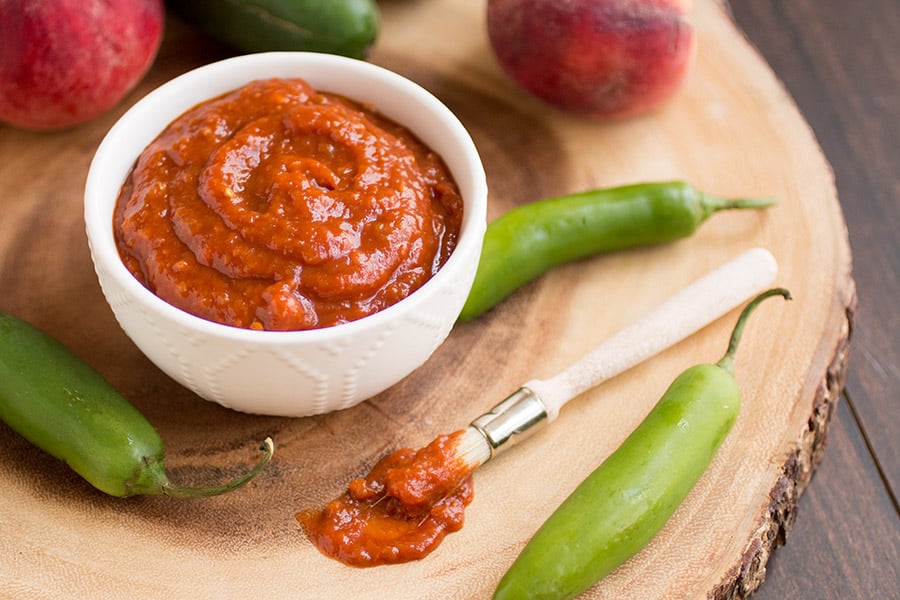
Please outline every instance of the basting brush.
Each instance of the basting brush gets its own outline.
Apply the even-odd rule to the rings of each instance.
[[[462,512],[472,497],[472,486],[466,484],[471,474],[500,450],[545,423],[552,422],[570,399],[669,347],[740,305],[767,287],[774,278],[778,267],[769,251],[758,248],[745,253],[699,279],[625,329],[611,337],[568,368],[548,379],[529,381],[466,428],[448,436],[442,435],[420,450],[403,449],[387,455],[364,477],[351,482],[346,492],[321,511],[303,511],[297,515],[311,539],[323,553],[354,566],[370,566],[422,558],[437,547],[446,534],[462,526]],[[356,543],[363,538],[378,540],[374,548]]]
[[[763,248],[754,247],[695,281],[624,329],[613,335],[573,364],[553,377],[528,381],[489,411],[471,422],[456,439],[455,457],[470,473],[489,460],[501,449],[510,446],[538,428],[555,420],[566,403],[586,391],[644,361],[696,332],[739,306],[766,288],[777,275],[777,263],[771,253]]]

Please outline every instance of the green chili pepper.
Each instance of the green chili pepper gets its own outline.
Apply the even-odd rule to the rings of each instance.
[[[719,363],[695,365],[678,376],[641,424],[594,472],[590,474],[542,525],[500,581],[494,596],[494,600],[563,599],[573,598],[611,572],[645,546],[666,523],[704,472],[738,416],[741,394],[733,375],[733,360],[747,317],[763,299],[775,295],[790,299],[790,292],[780,287],[760,294],[747,305],[734,328],[727,351]]]
[[[168,0],[166,4],[168,9],[211,36],[248,53],[271,51],[308,51],[337,54],[359,59],[365,59],[378,36],[380,24],[379,4],[374,0]]]
[[[165,471],[165,453],[162,440],[153,426],[95,370],[50,336],[22,320],[0,312],[0,419],[36,446],[65,462],[89,483],[101,491],[114,496],[163,494],[176,497],[204,497],[224,493],[240,487],[255,477],[270,460],[274,449],[271,439],[267,438],[260,449],[265,452],[262,460],[244,475],[226,484],[208,487],[182,487],[170,483]]]
[[[705,194],[684,181],[635,184],[594,190],[537,201],[512,209],[489,224],[486,231],[481,256],[474,283],[459,318],[460,323],[475,319],[521,286],[549,270],[562,264],[593,255],[671,241],[689,236],[715,212],[730,209],[761,208],[775,203],[769,199],[725,199]]]

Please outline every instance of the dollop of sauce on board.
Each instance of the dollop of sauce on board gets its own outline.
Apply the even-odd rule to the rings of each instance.
[[[132,274],[166,302],[205,319],[237,327],[272,330],[300,330],[326,327],[359,319],[398,302],[423,285],[444,264],[456,245],[464,207],[458,188],[442,159],[408,130],[355,101],[317,90],[301,79],[258,80],[192,108],[171,123],[142,153],[121,189],[113,221],[120,256]]]
[[[351,566],[364,567],[399,563],[422,559],[438,547],[446,535],[463,528],[465,509],[474,497],[472,474],[474,468],[458,456],[458,441],[463,431],[440,436],[420,450],[406,448],[394,451],[383,458],[363,477],[350,481],[347,491],[321,509],[298,512],[297,517],[312,542],[323,554]]]

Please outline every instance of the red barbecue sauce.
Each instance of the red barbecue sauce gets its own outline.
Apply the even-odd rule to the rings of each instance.
[[[120,255],[132,274],[166,302],[205,319],[237,327],[272,330],[295,330],[321,328],[358,319],[396,303],[424,284],[445,262],[455,247],[464,207],[457,187],[442,159],[406,129],[353,100],[317,90],[301,79],[271,79],[256,81],[194,107],[173,121],[141,154],[121,189],[113,223]]]
[[[311,540],[322,553],[351,566],[366,567],[419,560],[434,550],[447,535],[463,527],[465,509],[473,499],[472,467],[458,456],[458,441],[464,432],[459,431],[452,434],[440,436],[420,450],[400,449],[382,458],[366,476],[351,481],[346,492],[319,511],[311,510],[298,513],[297,517]]]

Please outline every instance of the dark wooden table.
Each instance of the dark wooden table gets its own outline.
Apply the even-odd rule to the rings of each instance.
[[[900,598],[900,512],[896,496],[900,481],[900,211],[900,35],[900,4],[895,0],[847,1],[839,0],[729,0],[734,19],[778,75],[808,121],[832,165],[850,239],[858,300],[846,388],[830,427],[824,458],[801,501],[786,546],[779,548],[769,561],[766,580],[756,593],[754,599],[815,598],[819,600],[857,598]]]

